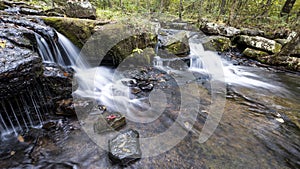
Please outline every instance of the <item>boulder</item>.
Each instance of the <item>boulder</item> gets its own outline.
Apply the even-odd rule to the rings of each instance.
[[[203,46],[205,50],[218,51],[225,52],[223,51],[228,51],[230,49],[231,45],[231,40],[229,38],[221,36],[211,36],[207,38],[207,41],[206,39],[204,43],[203,41]]]
[[[58,31],[64,35],[74,43],[77,47],[82,48],[85,43],[88,39],[94,33],[94,29],[96,25],[103,25],[109,23],[107,22],[103,22],[87,19],[68,18],[62,17],[41,17],[41,19],[43,19],[45,23],[46,24],[54,28]]]
[[[243,45],[254,48],[260,50],[272,53],[278,53],[281,51],[282,45],[273,40],[268,39],[263,37],[257,36],[253,36],[241,35],[239,36],[238,37],[238,45]]]
[[[269,55],[267,52],[262,51],[250,48],[246,48],[243,52],[242,54],[250,58],[254,59],[261,60],[261,58],[262,58]]]
[[[0,93],[0,97],[6,97],[14,95],[18,93],[25,92],[27,88],[30,84],[34,83],[36,79],[42,75],[42,61],[38,54],[28,49],[21,47],[16,46],[6,39],[0,38]]]
[[[89,1],[82,1],[80,2],[68,2],[66,6],[65,7],[65,14],[69,17],[75,18],[92,19],[96,19],[96,10]]]
[[[110,140],[109,140],[108,144],[109,150],[109,158],[113,163],[117,163],[121,165],[126,165],[129,163],[141,158],[142,154],[141,149],[140,151],[139,134],[136,130],[130,129],[119,134],[114,138]]]
[[[211,35],[220,35],[228,37],[232,37],[237,35],[240,34],[241,31],[240,30],[233,27],[228,26],[214,23],[209,23],[211,22],[207,23],[200,29],[205,33]]]
[[[161,30],[159,38],[160,44],[160,48],[166,51],[168,53],[165,55],[169,54],[183,57],[188,55],[190,51],[190,49],[187,34],[185,31],[181,31]]]

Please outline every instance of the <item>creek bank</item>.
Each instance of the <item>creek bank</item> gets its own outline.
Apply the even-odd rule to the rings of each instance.
[[[209,35],[219,35],[211,37],[209,41],[204,43],[204,46],[206,49],[220,51],[228,51],[232,48],[236,48],[240,50],[244,56],[249,58],[254,59],[266,64],[278,66],[282,66],[289,70],[300,71],[300,50],[299,32],[285,30],[271,33],[253,29],[248,29],[243,28],[239,29],[224,25],[213,23],[206,23],[200,28],[203,32]]]

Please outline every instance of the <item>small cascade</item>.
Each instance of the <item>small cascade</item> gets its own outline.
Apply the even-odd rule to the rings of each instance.
[[[35,34],[37,43],[37,49],[44,62],[48,62],[55,63],[59,64],[60,66],[67,67],[68,66],[80,68],[85,68],[87,67],[87,63],[83,60],[83,58],[79,56],[80,50],[68,39],[65,36],[58,32],[56,32],[57,36],[57,40],[51,39],[50,38],[46,39],[37,33]]]
[[[5,98],[0,100],[0,132],[1,136],[12,133],[16,135],[21,132],[26,132],[32,127],[37,127],[41,126],[44,122],[46,118],[45,117],[49,112],[45,105],[46,101],[46,97],[41,89],[42,88],[39,83],[35,82],[37,83],[31,85],[25,92],[21,93],[17,96],[12,96],[9,98]]]

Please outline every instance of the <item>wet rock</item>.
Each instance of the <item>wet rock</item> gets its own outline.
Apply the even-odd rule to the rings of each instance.
[[[142,90],[140,88],[136,87],[132,88],[131,89],[131,93],[133,94],[137,94],[141,92]]]
[[[214,23],[207,23],[200,29],[205,33],[211,35],[220,35],[228,37],[232,37],[237,35],[240,34],[241,31],[240,30],[233,27],[228,26],[224,25],[222,25]]]
[[[7,97],[10,95],[15,95],[15,94],[26,90],[29,85],[33,83],[38,78],[42,75],[42,61],[38,54],[28,49],[16,46],[10,42],[4,39],[0,39],[2,43],[0,50],[0,97]],[[6,43],[3,45],[4,41]]]
[[[111,131],[116,130],[122,128],[125,124],[126,126],[126,121],[125,116],[118,112],[113,112],[113,113],[105,111],[103,114],[99,115],[98,119],[97,120],[94,125],[94,132],[100,134],[102,133]]]
[[[92,19],[96,19],[96,10],[94,6],[88,1],[83,1],[79,2],[68,2],[66,6],[65,7],[65,14],[69,17],[77,18]]]
[[[225,52],[223,51],[228,51],[230,49],[231,45],[231,40],[229,38],[221,36],[211,36],[205,41],[207,42],[203,42],[203,46],[205,50],[218,51]]]
[[[110,140],[109,141],[109,158],[113,163],[117,163],[123,165],[125,165],[142,157],[142,153],[140,149],[139,138],[139,134],[136,130],[130,129],[121,133],[114,138]]]
[[[45,85],[49,92],[51,97],[52,98],[54,102],[67,98],[71,98],[72,96],[72,80],[74,71],[70,68],[64,68],[56,64],[52,63],[44,63],[43,70],[43,75],[41,79],[42,83]]]
[[[42,128],[48,131],[49,131],[56,128],[56,123],[52,121],[48,122],[44,124],[43,124]]]
[[[282,45],[273,40],[268,39],[263,37],[256,36],[252,37],[253,36],[240,35],[238,38],[238,44],[241,45],[245,45],[251,47],[268,52],[275,53],[279,53],[281,49]]]
[[[246,48],[243,52],[242,54],[250,58],[254,59],[261,60],[261,58],[262,58],[269,55],[267,52],[262,51],[250,48]]]
[[[138,83],[139,88],[144,91],[151,91],[153,89],[154,85],[150,83],[145,81],[142,81]]]
[[[57,101],[56,104],[56,109],[55,113],[58,115],[68,116],[72,116],[76,115],[74,103],[73,105],[73,99],[71,98],[68,99],[65,99]]]
[[[188,39],[187,35],[185,31],[179,31],[165,30],[161,30],[160,34],[159,39],[161,43],[160,45],[161,49],[165,50],[170,54],[183,57],[188,55],[190,51],[189,42],[188,44]]]

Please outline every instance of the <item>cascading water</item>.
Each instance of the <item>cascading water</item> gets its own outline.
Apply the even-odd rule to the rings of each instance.
[[[47,101],[41,85],[37,82],[27,87],[29,88],[23,93],[18,94],[18,96],[13,96],[5,99],[1,99],[0,106],[0,134],[3,136],[12,133],[16,135],[20,132],[27,131],[31,127],[38,127],[42,125],[45,120],[45,117],[49,112],[48,108],[45,106]]]
[[[42,85],[41,79],[36,79],[26,88],[28,89],[24,91],[15,95],[10,96],[4,99],[0,99],[0,134],[3,136],[12,133],[16,136],[19,132],[28,131],[32,127],[37,127],[41,126],[46,119],[45,117],[49,112],[47,105],[51,104],[47,98],[52,95],[46,85]],[[55,63],[63,67],[72,67],[77,70],[84,69],[88,66],[79,55],[79,49],[72,44],[73,43],[60,33],[56,32],[57,36],[57,40],[49,38],[45,38],[37,33],[35,34],[37,45],[37,51],[42,59],[44,63]]]

